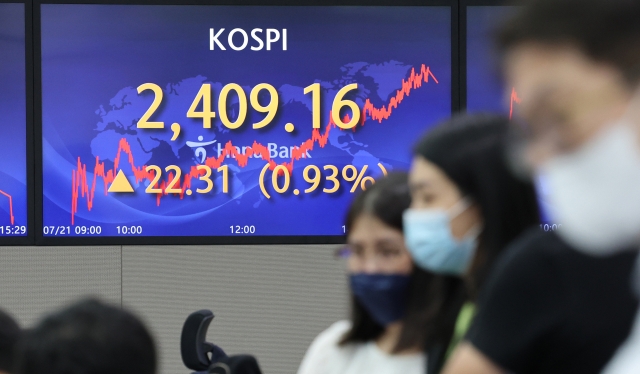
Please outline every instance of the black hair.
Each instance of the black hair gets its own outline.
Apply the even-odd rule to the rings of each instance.
[[[0,311],[0,371],[9,372],[9,373],[13,372],[15,352],[17,344],[21,334],[21,329],[15,320],[9,315],[1,310]]]
[[[458,313],[466,297],[464,286],[459,278],[450,276],[438,275],[425,271],[414,265],[411,277],[407,309],[399,339],[394,348],[395,353],[408,349],[420,348],[426,351],[436,346],[447,346],[452,335]],[[394,172],[379,180],[355,198],[347,213],[346,227],[349,232],[358,217],[367,214],[373,215],[392,228],[402,231],[402,214],[410,206],[411,200],[408,185],[408,177],[406,173]],[[384,332],[384,326],[379,325],[353,295],[351,295],[352,326],[339,343],[342,345],[360,342],[365,342],[377,339]]]
[[[455,116],[435,128],[424,136],[414,148],[414,155],[422,157],[439,167],[456,185],[464,196],[470,197],[479,207],[483,220],[483,228],[479,238],[478,249],[467,278],[468,293],[475,299],[477,294],[490,270],[491,265],[508,244],[528,228],[540,222],[539,208],[535,189],[531,181],[516,178],[511,172],[506,157],[506,149],[509,131],[509,120],[505,117],[487,114],[465,115]]]
[[[156,352],[152,337],[140,320],[130,313],[118,307],[109,305],[94,299],[86,299],[48,316],[35,327],[27,332],[19,348],[17,374],[115,374],[156,374]]]
[[[576,46],[586,55],[594,60],[611,65],[621,71],[630,85],[636,85],[640,80],[640,16],[640,2],[636,0],[529,0],[520,2],[523,6],[500,28],[497,37],[498,47],[503,53],[526,42],[535,42],[547,45],[560,45],[568,44]]]

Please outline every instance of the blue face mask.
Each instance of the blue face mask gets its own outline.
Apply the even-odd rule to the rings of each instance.
[[[386,326],[393,322],[401,320],[405,315],[410,279],[410,275],[394,274],[373,274],[359,273],[349,275],[350,287],[355,297],[377,323],[382,326]]]
[[[416,265],[424,269],[435,273],[460,276],[467,271],[475,255],[479,230],[475,229],[460,241],[451,234],[450,221],[468,208],[470,204],[465,198],[448,211],[431,209],[425,210],[407,209],[403,215],[403,227],[406,245],[409,250]]]

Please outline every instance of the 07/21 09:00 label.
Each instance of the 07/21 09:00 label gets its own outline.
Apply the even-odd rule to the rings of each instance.
[[[43,226],[43,234],[46,235],[59,236],[76,234],[74,235],[100,235],[102,232],[102,226]]]

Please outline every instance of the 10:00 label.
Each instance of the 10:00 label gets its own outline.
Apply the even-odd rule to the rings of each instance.
[[[256,230],[255,226],[251,225],[251,226],[244,225],[246,226],[235,225],[236,226],[231,225],[233,226],[230,226],[231,232],[233,234],[254,234]]]
[[[141,235],[143,230],[141,226],[116,226],[119,235]]]

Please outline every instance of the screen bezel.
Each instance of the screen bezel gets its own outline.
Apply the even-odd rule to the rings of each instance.
[[[224,244],[340,244],[345,242],[345,235],[303,236],[146,236],[133,237],[129,236],[117,237],[112,236],[106,237],[95,236],[87,237],[58,237],[44,236],[42,230],[43,226],[42,129],[41,31],[40,4],[105,4],[148,5],[225,5],[248,6],[254,5],[283,6],[445,6],[450,8],[451,26],[451,109],[453,113],[460,109],[459,54],[458,43],[459,39],[458,0],[371,0],[367,1],[357,0],[316,0],[306,1],[301,5],[299,1],[285,0],[269,0],[265,1],[255,0],[216,0],[212,1],[194,0],[181,1],[176,0],[36,0],[33,3],[33,37],[35,91],[34,100],[37,104],[34,109],[35,131],[35,153],[36,167],[35,174],[40,178],[35,178],[36,226],[38,230],[35,234],[37,245],[156,245],[161,244],[174,245],[178,244],[201,245]]]
[[[34,186],[35,170],[34,166],[35,162],[34,145],[34,96],[33,43],[33,28],[32,17],[33,3],[29,0],[0,0],[0,3],[24,4],[25,46],[25,64],[26,104],[26,150],[27,211],[27,236],[4,236],[0,237],[0,246],[25,246],[34,244],[36,227],[34,223],[35,210],[34,197],[35,192]]]

